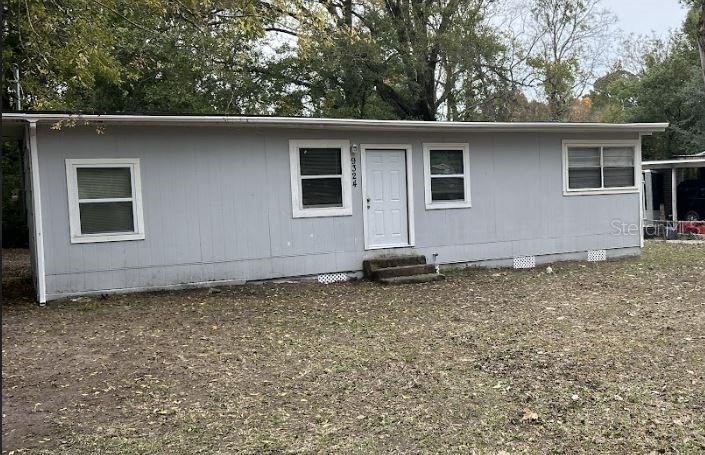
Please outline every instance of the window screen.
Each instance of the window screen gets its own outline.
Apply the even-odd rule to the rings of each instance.
[[[465,201],[465,180],[464,153],[463,149],[431,149],[429,152],[430,168],[431,196],[431,201]]]
[[[299,158],[302,208],[320,208],[343,207],[343,195],[342,186],[343,182],[341,157],[343,151],[339,148],[322,148],[307,147],[299,149]]]
[[[575,147],[570,149],[568,153],[569,159],[569,187],[572,189],[582,189],[601,188],[602,184],[600,148]]]
[[[130,167],[76,167],[76,176],[81,234],[92,234],[111,233],[134,232],[135,228],[134,224],[132,178]]]
[[[626,187],[633,187],[635,183],[634,180],[634,149],[630,147],[603,147],[604,165],[604,185],[609,188]]]

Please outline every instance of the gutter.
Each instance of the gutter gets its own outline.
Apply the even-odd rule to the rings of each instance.
[[[663,131],[668,127],[668,123],[626,123],[621,124],[599,123],[517,122],[467,122],[383,120],[323,118],[283,117],[216,116],[172,115],[62,114],[3,113],[4,120],[27,121],[39,123],[54,123],[62,121],[76,122],[138,125],[198,125],[248,127],[267,127],[324,129],[331,128],[356,130],[405,131],[471,131],[484,132],[501,131],[524,132],[634,132],[644,134],[650,134]]]

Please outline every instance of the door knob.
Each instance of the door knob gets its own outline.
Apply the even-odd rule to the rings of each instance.
[[[370,209],[371,198],[367,197],[366,199],[367,205],[367,209]]]

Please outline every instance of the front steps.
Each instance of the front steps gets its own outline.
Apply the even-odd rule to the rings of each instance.
[[[363,270],[366,277],[381,283],[388,284],[424,283],[443,279],[445,277],[437,273],[435,265],[427,264],[425,256],[419,255],[411,256],[398,256],[382,257],[363,261]]]

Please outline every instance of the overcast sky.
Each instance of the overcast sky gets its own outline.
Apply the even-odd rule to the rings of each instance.
[[[662,36],[667,34],[669,30],[679,28],[686,16],[686,11],[678,0],[603,0],[603,4],[617,15],[619,22],[618,26],[627,34],[635,33],[649,35],[653,32]]]

